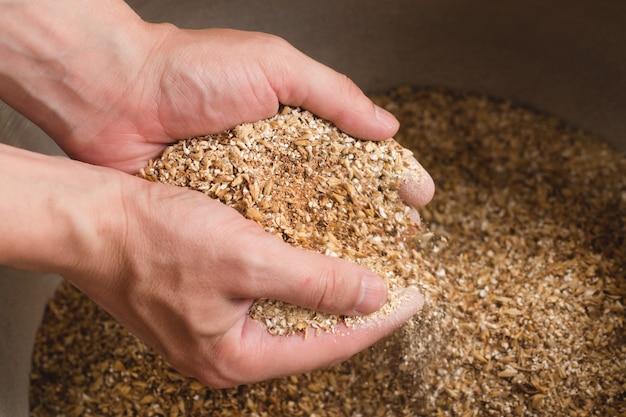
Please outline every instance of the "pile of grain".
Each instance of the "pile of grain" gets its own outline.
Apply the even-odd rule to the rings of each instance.
[[[415,160],[411,152],[392,140],[379,142],[357,140],[341,132],[330,123],[300,109],[283,107],[277,115],[267,120],[244,124],[220,134],[183,140],[167,148],[162,156],[140,171],[140,176],[149,180],[197,190],[234,208],[289,244],[312,251],[353,261],[384,277],[390,290],[391,298],[380,315],[391,310],[397,301],[394,290],[417,284],[420,273],[421,257],[405,244],[405,240],[418,234],[419,226],[414,220],[410,208],[398,197],[398,189],[407,178],[421,182],[427,175]],[[305,332],[311,327],[317,331],[332,331],[339,320],[351,325],[354,320],[295,307],[278,300],[257,300],[250,310],[250,315],[265,324],[272,334],[283,335]]]
[[[335,368],[227,390],[212,390],[181,376],[90,301],[68,285],[62,285],[48,307],[34,347],[31,392],[32,416],[144,415],[149,416],[263,416],[536,415],[626,415],[626,333],[625,329],[626,267],[626,157],[590,135],[562,124],[559,120],[496,99],[453,91],[400,89],[375,99],[398,116],[403,126],[395,139],[414,151],[436,180],[437,196],[421,215],[435,237],[429,241],[411,239],[404,243],[427,260],[420,266],[430,271],[418,281],[426,296],[426,308],[397,333]]]

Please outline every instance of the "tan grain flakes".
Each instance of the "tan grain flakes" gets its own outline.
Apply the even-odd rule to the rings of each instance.
[[[419,261],[414,262],[405,240],[418,232],[419,226],[411,221],[410,209],[398,198],[397,189],[408,173],[418,180],[425,176],[412,162],[413,154],[392,140],[377,142],[357,140],[346,135],[327,122],[299,109],[284,107],[277,115],[267,120],[244,124],[220,134],[188,139],[170,146],[160,159],[151,162],[139,175],[150,180],[198,190],[229,205],[292,245],[313,251],[350,260],[361,264],[387,279],[391,296],[388,304],[378,315],[393,309],[395,289],[413,284],[419,270]],[[270,333],[284,335],[307,332],[310,327],[319,331],[332,331],[338,322],[352,323],[363,319],[345,318],[297,308],[277,300],[257,300],[250,310],[250,315],[266,325]]]

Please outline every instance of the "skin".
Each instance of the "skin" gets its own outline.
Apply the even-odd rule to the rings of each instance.
[[[302,338],[272,336],[245,314],[253,299],[263,296],[326,312],[350,315],[369,314],[381,308],[388,292],[381,278],[355,264],[293,248],[228,207],[197,192],[145,181],[132,175],[176,139],[221,131],[243,122],[259,120],[275,114],[280,103],[301,106],[331,121],[352,136],[374,140],[388,139],[399,129],[394,116],[376,106],[346,77],[302,54],[282,39],[266,34],[218,29],[193,31],[142,21],[122,0],[0,0],[0,98],[40,126],[71,158],[46,156],[0,144],[0,187],[0,218],[12,220],[0,223],[0,265],[61,274],[162,355],[178,370],[214,387],[228,387],[329,366],[346,359],[397,328],[421,308],[422,298],[415,290],[406,289],[407,301],[391,316],[372,325]],[[429,176],[408,182],[400,195],[416,208],[428,203],[435,189]]]

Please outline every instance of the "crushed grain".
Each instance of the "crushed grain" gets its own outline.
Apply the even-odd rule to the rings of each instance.
[[[419,232],[419,225],[414,221],[410,207],[403,203],[398,194],[399,187],[409,176],[415,181],[423,181],[427,176],[410,151],[392,140],[378,142],[357,140],[343,133],[330,123],[302,110],[285,106],[272,118],[253,123],[246,123],[226,132],[181,141],[167,148],[160,159],[151,162],[140,172],[140,176],[149,180],[197,190],[230,206],[293,246],[356,262],[378,274],[386,280],[390,296],[387,305],[376,316],[391,312],[398,302],[397,289],[416,285],[420,272],[420,258],[413,255],[407,242]],[[364,318],[342,317],[305,309],[274,300],[262,299],[255,302],[249,310],[250,316],[266,325],[269,332],[276,335],[306,334],[310,327],[315,331],[332,331],[339,321],[351,325]]]
[[[626,416],[626,333],[625,329],[626,267],[626,157],[589,134],[567,126],[555,118],[510,103],[478,95],[439,89],[417,90],[405,87],[374,99],[402,121],[396,140],[414,151],[436,181],[438,191],[432,203],[420,212],[434,237],[429,240],[411,240],[411,251],[427,259],[422,266],[430,272],[417,281],[426,298],[425,309],[396,333],[349,360],[330,369],[224,390],[212,390],[179,374],[78,291],[64,283],[49,304],[34,347],[31,381],[31,416],[135,416],[545,416]]]

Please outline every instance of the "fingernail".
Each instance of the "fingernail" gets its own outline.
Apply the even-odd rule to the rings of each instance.
[[[367,273],[361,277],[361,286],[360,299],[355,308],[355,312],[358,314],[368,314],[380,309],[386,301],[387,295],[387,287],[382,278],[372,273]]]
[[[435,186],[431,176],[414,157],[411,162],[412,166],[406,171],[404,173],[401,184],[398,190],[399,196],[404,202],[413,207],[419,208],[424,206],[430,202],[434,195],[435,191]]]
[[[386,110],[378,106],[375,106],[375,114],[377,121],[381,124],[387,129],[394,131],[393,135],[397,130],[399,126],[399,121],[395,117],[395,116]]]

